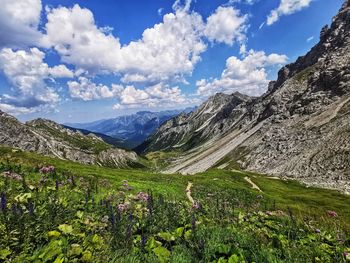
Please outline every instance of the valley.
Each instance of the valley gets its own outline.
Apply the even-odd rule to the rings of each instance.
[[[199,1],[175,1],[171,7],[161,3],[131,4],[111,1],[99,6],[95,2],[59,4],[46,0],[18,0],[19,4],[5,1],[0,12],[8,21],[0,20],[0,85],[9,84],[0,95],[0,262],[9,263],[140,263],[259,263],[350,262],[350,0],[345,0],[329,25],[322,27],[318,40],[308,35],[326,10],[323,1],[282,1],[274,9],[269,1],[231,1],[219,4]],[[273,24],[295,13],[303,14],[310,5],[324,8],[311,15],[306,26],[294,16],[293,24],[275,29]],[[247,48],[254,38],[257,46],[266,44],[265,49],[288,50],[290,56]],[[8,25],[14,18],[21,23],[7,45],[2,32],[14,30]],[[14,42],[27,34],[40,39],[36,48],[29,42],[18,45]],[[251,24],[247,23],[269,5],[269,15]],[[106,24],[110,17],[124,20],[120,27],[111,27]],[[97,22],[93,12],[82,4],[103,13],[103,19]],[[138,24],[145,21],[155,25],[139,32]],[[151,15],[139,17],[148,6],[157,7]],[[296,59],[292,59],[301,50],[310,50]],[[275,32],[274,39],[269,38],[269,31]],[[275,72],[277,77],[273,82],[269,79]],[[120,40],[116,33],[129,40]]]

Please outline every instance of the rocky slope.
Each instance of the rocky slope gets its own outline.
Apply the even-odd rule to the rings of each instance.
[[[137,161],[137,156],[135,153],[115,148],[105,142],[100,138],[93,134],[85,135],[79,132],[75,132],[64,127],[52,121],[39,119],[24,124],[20,122],[12,116],[0,111],[0,145],[18,148],[27,151],[34,152],[63,159],[70,160],[86,164],[96,164],[117,167],[125,167]]]
[[[201,134],[208,134],[204,142],[198,141],[189,149],[183,148],[184,154],[166,172],[194,173],[203,171],[213,166],[230,167],[238,164],[245,169],[284,177],[295,178],[307,184],[339,189],[350,193],[350,1],[346,0],[342,8],[334,18],[331,26],[323,28],[320,37],[320,42],[309,52],[305,56],[298,58],[296,62],[282,68],[279,72],[277,81],[270,83],[267,93],[259,98],[253,99],[245,98],[245,101],[237,105],[226,115],[222,113],[223,109],[213,113],[224,117],[217,121],[213,119],[201,130]],[[176,138],[192,137],[186,141],[191,141],[195,133],[186,131],[187,127],[195,124],[181,124],[191,121],[189,116],[185,116],[181,123],[175,119],[171,120],[161,127],[155,136],[151,137],[144,149],[145,151],[164,150],[174,150],[177,144],[181,143],[181,139],[170,140],[170,147],[166,147],[167,132],[172,131],[179,133]],[[161,130],[166,131],[162,137]],[[231,100],[236,101],[235,95]],[[226,101],[224,105],[230,103]]]
[[[168,121],[158,129],[155,133],[136,149],[136,151],[142,153],[160,150],[189,150],[211,139],[216,139],[233,125],[237,122],[237,121],[246,111],[245,107],[241,107],[253,99],[238,92],[230,95],[219,93],[211,97],[196,110],[188,114],[182,114]]]
[[[121,116],[115,118],[97,121],[89,123],[67,123],[66,125],[74,128],[83,129],[98,133],[104,134],[119,140],[118,145],[125,147],[130,149],[135,147],[142,143],[147,137],[154,133],[157,128],[165,122],[173,117],[178,115],[183,112],[189,112],[193,110],[193,108],[189,108],[184,110],[173,110],[157,112],[141,111],[131,115]]]

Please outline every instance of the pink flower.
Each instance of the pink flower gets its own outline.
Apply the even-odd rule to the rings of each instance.
[[[136,196],[136,199],[143,201],[148,201],[149,197],[149,196],[148,194],[143,192],[139,192]]]
[[[328,212],[327,210],[327,215],[330,217],[338,217],[338,216],[337,212],[329,210]]]
[[[10,172],[11,171],[7,171],[3,173],[3,176],[7,178],[15,180],[20,181],[23,179],[22,176],[16,173]]]
[[[54,173],[55,171],[55,167],[53,166],[46,166],[42,167],[39,171],[40,173],[47,174]]]
[[[125,203],[123,204],[119,204],[117,207],[118,211],[121,213],[127,210],[129,205]]]

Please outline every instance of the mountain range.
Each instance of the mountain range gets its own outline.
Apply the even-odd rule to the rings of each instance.
[[[85,164],[94,164],[121,168],[129,166],[137,162],[138,158],[134,152],[123,150],[106,143],[99,137],[91,133],[85,135],[79,131],[73,131],[62,126],[52,121],[43,119],[37,119],[24,124],[20,122],[14,117],[5,113],[0,110],[0,144],[3,145],[58,158],[60,159],[69,160]]]
[[[88,123],[64,123],[65,126],[89,131],[106,135],[117,140],[116,145],[126,148],[131,149],[139,145],[157,129],[162,124],[173,117],[181,113],[189,113],[196,108],[187,108],[180,110],[172,110],[157,112],[141,111],[131,115],[119,116],[114,118],[96,121]]]
[[[140,153],[159,151],[177,152],[179,156],[163,172],[172,173],[192,174],[204,171],[212,167],[225,168],[239,168],[266,174],[297,179],[307,184],[339,189],[350,193],[350,1],[345,1],[340,11],[333,19],[331,26],[325,26],[321,31],[319,43],[304,56],[300,57],[293,63],[285,66],[279,71],[277,80],[270,83],[267,92],[259,98],[253,98],[237,93],[230,95],[216,94],[192,113],[179,115],[163,124],[155,133],[135,150]]]

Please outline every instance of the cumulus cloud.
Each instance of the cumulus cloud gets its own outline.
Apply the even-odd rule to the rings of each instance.
[[[127,45],[121,46],[119,39],[110,34],[106,33],[97,27],[92,12],[75,4],[73,8],[60,7],[49,11],[47,16],[48,21],[45,27],[47,34],[45,39],[60,55],[64,62],[69,63],[93,73],[121,73],[125,82],[149,81],[154,83],[182,78],[193,71],[195,64],[200,60],[200,54],[206,50],[206,46],[201,39],[204,25],[200,15],[196,13],[189,13],[180,8],[174,13],[164,15],[163,22],[145,30],[140,40],[131,42]]]
[[[79,76],[78,81],[70,81],[67,83],[69,90],[70,96],[73,98],[81,99],[85,101],[95,100],[99,99],[112,98],[118,96],[121,92],[123,88],[122,86],[116,85],[113,84],[111,88],[110,88],[105,85],[100,84],[96,84],[90,80],[85,77],[80,77]]]
[[[79,77],[77,81],[69,81],[67,84],[69,88],[70,96],[73,98],[87,101],[112,98],[119,102],[114,105],[114,109],[116,109],[150,107],[162,106],[185,105],[193,103],[194,101],[185,97],[182,93],[179,87],[171,87],[167,84],[159,83],[155,85],[147,87],[144,89],[139,89],[131,85],[126,86],[113,84],[109,87],[102,84],[97,84],[85,77]]]
[[[1,0],[0,17],[0,47],[23,47],[29,45],[37,45],[41,42],[42,34],[38,30],[42,8],[41,0]]]
[[[3,94],[0,97],[0,103],[9,105],[8,107],[26,108],[31,109],[47,104],[55,103],[59,101],[59,95],[52,89],[46,86],[45,79],[53,77],[68,77],[74,75],[65,65],[59,65],[51,68],[43,61],[45,56],[43,52],[36,48],[33,48],[28,51],[22,50],[15,51],[9,48],[5,48],[0,51],[0,68],[4,73],[12,87],[15,95]]]
[[[214,42],[224,43],[228,45],[233,45],[234,41],[242,42],[245,38],[245,32],[247,28],[246,22],[248,18],[247,15],[241,15],[240,11],[231,6],[229,7],[221,7],[221,6],[216,9],[215,13],[208,17],[206,26],[205,30],[205,34],[210,41]]]
[[[182,93],[179,87],[170,87],[169,85],[161,83],[145,88],[144,90],[135,88],[134,86],[127,86],[121,93],[119,97],[119,102],[112,107],[115,109],[135,108],[150,107],[173,107],[174,105],[179,106],[183,106],[192,104],[198,101],[194,99],[186,98]]]
[[[266,68],[270,67],[274,65],[278,65],[286,63],[287,59],[286,55],[273,54],[267,55],[262,51],[258,51],[250,50],[249,52],[245,52],[243,60],[233,56],[227,59],[225,70],[221,73],[221,78],[217,79],[217,78],[209,80],[202,79],[196,83],[198,91],[198,95],[205,97],[212,95],[218,92],[228,93],[229,94],[237,91],[249,95],[255,96],[260,95],[266,91],[269,81],[267,78]]]
[[[173,13],[164,14],[162,22],[144,30],[142,37],[123,46],[118,38],[112,34],[113,28],[106,26],[98,27],[91,10],[75,5],[69,8],[61,6],[54,8],[46,7],[47,23],[41,27],[42,33],[38,30],[42,8],[41,0],[21,0],[15,1],[3,0],[0,12],[0,30],[3,32],[0,37],[0,47],[34,46],[51,48],[57,52],[63,62],[74,67],[75,73],[63,64],[50,67],[44,62],[45,54],[37,48],[15,51],[9,48],[1,49],[0,66],[11,84],[14,95],[4,94],[0,96],[1,107],[15,107],[20,111],[37,109],[43,105],[58,102],[60,98],[56,91],[46,85],[46,79],[63,78],[78,78],[67,82],[68,92],[72,98],[86,100],[115,98],[121,107],[136,107],[143,105],[185,104],[190,101],[174,83],[186,83],[186,77],[191,75],[202,54],[207,48],[206,40],[231,45],[244,40],[248,17],[232,6],[221,6],[204,22],[200,14],[190,10],[191,0],[176,0],[173,6]],[[114,85],[108,86],[94,83],[90,78],[98,74],[113,74],[119,77],[123,85]],[[255,1],[243,0],[250,4]],[[140,90],[134,86],[145,87]]]
[[[279,20],[280,17],[285,15],[289,15],[308,7],[313,0],[281,0],[279,5],[276,9],[272,10],[267,18],[267,22],[266,23],[267,25],[271,25]]]

